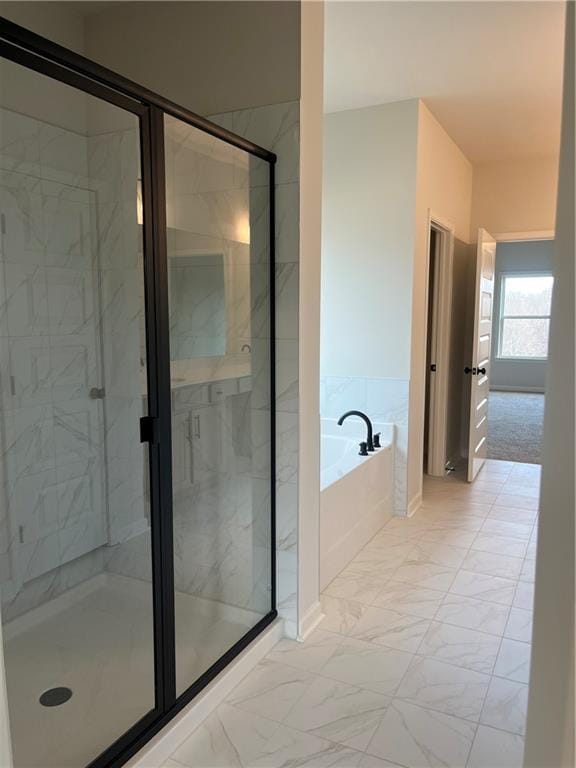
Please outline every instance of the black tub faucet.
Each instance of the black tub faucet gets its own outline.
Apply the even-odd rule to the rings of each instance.
[[[341,426],[346,419],[351,416],[356,416],[362,419],[366,423],[367,429],[367,450],[372,453],[375,449],[373,439],[373,429],[371,421],[367,415],[357,410],[350,410],[343,414],[338,421],[338,425]]]

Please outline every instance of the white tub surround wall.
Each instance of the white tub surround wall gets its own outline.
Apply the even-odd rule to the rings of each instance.
[[[322,452],[320,517],[320,585],[323,590],[343,569],[392,516],[393,504],[394,442],[394,425],[385,423],[373,422],[374,431],[381,434],[381,447],[366,457],[359,456],[359,442],[366,440],[366,426],[361,420],[350,418],[340,427],[335,419],[321,419],[321,448]]]
[[[406,484],[408,420],[408,381],[389,379],[367,379],[355,377],[335,377],[327,376],[320,379],[320,403],[322,418],[337,419],[346,411],[355,409],[365,412],[374,423],[382,423],[394,426],[394,454],[393,473],[390,479],[392,504],[391,509],[395,515],[405,515],[407,511]]]

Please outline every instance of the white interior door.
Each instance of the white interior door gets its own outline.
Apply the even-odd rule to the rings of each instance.
[[[3,502],[11,532],[10,577],[0,569],[0,583],[11,580],[11,589],[18,590],[21,585],[106,543],[103,491],[103,414],[101,392],[95,259],[90,228],[93,192],[28,173],[0,173],[0,377],[0,434],[5,442]]]
[[[485,229],[479,229],[478,237],[474,302],[474,322],[472,358],[466,371],[470,377],[470,415],[467,478],[469,482],[473,481],[486,460],[487,454],[489,384],[490,368],[490,352],[491,348],[496,241]]]

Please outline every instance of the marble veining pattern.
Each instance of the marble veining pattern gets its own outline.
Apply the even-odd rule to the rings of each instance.
[[[515,568],[514,576],[500,577],[466,570],[469,553],[496,550],[493,554],[526,559],[524,544],[536,541],[536,518],[526,543],[522,529],[508,541],[492,540],[483,528],[494,503],[478,504],[474,489],[453,476],[445,481],[425,480],[424,506],[413,518],[390,521],[321,595],[325,620],[304,643],[283,639],[197,732],[191,735],[165,768],[196,767],[195,756],[201,753],[206,765],[223,765],[218,755],[230,754],[230,766],[358,766],[368,768],[495,768],[521,768],[528,687],[526,674],[530,645],[532,583],[521,580],[522,569]],[[523,467],[501,462],[488,462],[483,473],[495,487],[494,500],[506,492],[508,477]],[[258,720],[246,720],[245,740],[254,744],[249,757],[243,755],[243,741],[229,725],[225,735],[221,724],[240,717],[229,713],[231,706]],[[415,580],[402,581],[408,563],[424,568]],[[529,482],[537,488],[538,476],[530,475]]]

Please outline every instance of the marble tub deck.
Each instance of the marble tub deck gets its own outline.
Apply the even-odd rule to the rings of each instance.
[[[422,508],[411,518],[393,518],[326,589],[322,596],[325,619],[304,644],[283,639],[231,694],[173,753],[163,768],[263,768],[300,767],[379,768],[445,766],[452,768],[518,768],[522,765],[529,668],[539,480],[539,466],[489,460],[474,484],[469,485],[456,475],[444,480],[426,478]]]

